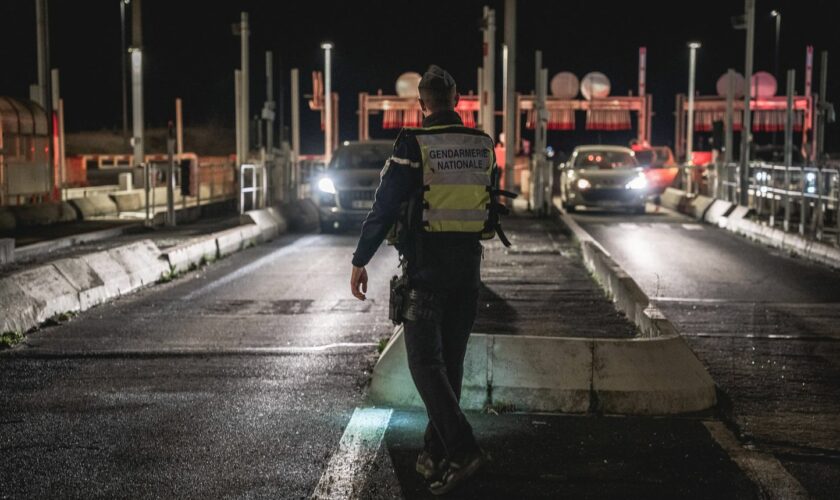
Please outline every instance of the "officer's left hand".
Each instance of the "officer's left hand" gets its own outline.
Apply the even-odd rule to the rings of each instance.
[[[353,266],[351,277],[351,291],[354,296],[360,300],[365,300],[366,298],[365,294],[367,291],[368,276],[365,267],[359,267]]]

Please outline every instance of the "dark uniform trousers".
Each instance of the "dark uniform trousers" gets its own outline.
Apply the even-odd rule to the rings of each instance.
[[[478,291],[473,289],[441,291],[435,294],[441,308],[439,320],[404,321],[404,335],[410,373],[428,412],[429,420],[424,436],[425,450],[438,458],[474,451],[477,446],[471,427],[460,408],[459,402],[461,394],[464,361],[468,339],[476,316]]]

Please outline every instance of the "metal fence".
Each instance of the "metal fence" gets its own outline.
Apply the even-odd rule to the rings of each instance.
[[[832,241],[840,246],[840,218],[837,213],[840,202],[840,163],[828,162],[818,166],[789,166],[753,161],[749,166],[748,200],[750,208],[755,209],[755,216],[762,222],[820,241]],[[715,166],[710,172],[706,189],[710,195],[736,203],[740,197],[740,188],[738,180],[740,175],[740,165],[734,163]]]

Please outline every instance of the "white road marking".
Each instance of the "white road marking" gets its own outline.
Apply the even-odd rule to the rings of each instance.
[[[682,224],[682,227],[687,230],[697,231],[702,230],[704,229],[702,225],[700,224]]]
[[[638,224],[634,223],[620,223],[619,226],[623,229],[632,229],[634,230],[639,228]]]
[[[811,497],[804,488],[782,465],[772,454],[744,449],[738,440],[722,422],[705,421],[704,424],[712,437],[739,467],[761,491],[761,497],[769,499],[806,499]]]
[[[311,497],[313,499],[351,499],[358,498],[362,484],[358,484],[368,472],[375,459],[392,414],[392,409],[356,408],[346,428],[336,451],[332,456]]]

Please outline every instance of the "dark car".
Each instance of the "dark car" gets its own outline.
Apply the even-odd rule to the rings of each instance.
[[[375,192],[379,183],[380,173],[393,149],[393,143],[389,141],[367,141],[363,142],[346,142],[336,150],[329,164],[322,174],[314,178],[312,188],[313,198],[319,209],[322,230],[327,231],[359,224],[364,219],[372,206]]]

